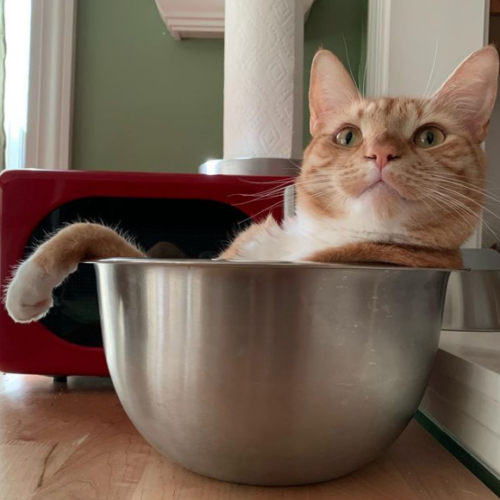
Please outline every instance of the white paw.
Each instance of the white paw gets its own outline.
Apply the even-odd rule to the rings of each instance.
[[[23,262],[17,270],[13,279],[8,286],[5,298],[5,305],[8,313],[15,322],[22,323],[28,323],[39,319],[45,316],[53,305],[52,290],[62,282],[66,275],[57,277],[47,274],[43,269],[30,259],[26,260],[28,261]]]

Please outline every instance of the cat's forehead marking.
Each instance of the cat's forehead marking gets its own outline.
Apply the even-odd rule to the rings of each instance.
[[[419,125],[423,115],[423,109],[421,104],[418,99],[385,97],[370,101],[363,101],[357,104],[357,108],[355,112],[364,134],[371,135],[378,135],[389,132],[393,132],[407,137],[411,136]]]

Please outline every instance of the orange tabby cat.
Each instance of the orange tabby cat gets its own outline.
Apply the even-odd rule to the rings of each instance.
[[[220,258],[226,259],[272,261],[362,262],[397,264],[405,266],[455,268],[461,267],[460,247],[471,235],[481,215],[485,174],[485,157],[481,148],[496,97],[499,68],[498,54],[494,47],[488,46],[469,56],[432,97],[419,99],[406,97],[371,99],[363,98],[345,69],[336,57],[326,50],[320,50],[313,60],[309,98],[312,141],[306,150],[301,173],[296,183],[297,197],[297,214],[281,225],[271,218],[262,223],[255,224],[238,236]],[[42,318],[52,306],[52,290],[74,271],[81,260],[114,257],[143,257],[144,253],[110,229],[99,225],[81,223],[67,227],[39,247],[31,257],[19,266],[6,292],[6,307],[12,318],[20,323]]]

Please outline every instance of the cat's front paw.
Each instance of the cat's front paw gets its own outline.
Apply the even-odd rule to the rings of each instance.
[[[45,316],[53,305],[52,292],[53,288],[58,285],[61,280],[46,273],[44,269],[29,258],[28,260],[22,263],[15,273],[14,278],[8,286],[5,297],[5,306],[10,317],[15,321],[19,323],[27,323],[38,320]]]

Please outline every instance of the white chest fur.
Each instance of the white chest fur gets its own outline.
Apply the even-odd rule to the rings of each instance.
[[[254,239],[243,246],[238,253],[238,260],[269,261],[298,261],[306,259],[317,251],[343,246],[351,243],[371,241],[403,241],[407,238],[400,221],[383,222],[368,212],[364,206],[352,206],[348,216],[341,219],[315,216],[298,210],[297,214],[289,218],[281,225],[277,224],[256,235]]]

